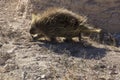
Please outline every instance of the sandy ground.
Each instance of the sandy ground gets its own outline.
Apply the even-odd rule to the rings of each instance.
[[[6,0],[5,1],[1,0],[0,1],[0,80],[120,80],[120,48],[112,46],[100,44],[96,42],[88,40],[92,45],[85,47],[84,47],[78,43],[53,43],[35,42],[31,42],[31,38],[29,33],[30,25],[30,19],[27,19],[22,16],[18,16],[16,10],[17,2],[15,2],[11,0],[10,2]]]

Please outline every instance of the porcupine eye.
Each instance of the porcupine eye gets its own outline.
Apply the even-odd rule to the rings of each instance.
[[[30,33],[32,34],[36,34],[36,24],[32,24],[31,26]]]
[[[38,28],[38,24],[36,22],[34,26],[36,28]]]

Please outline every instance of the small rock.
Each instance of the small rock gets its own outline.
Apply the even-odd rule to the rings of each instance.
[[[45,77],[45,75],[41,75],[41,79],[44,79]]]
[[[9,53],[13,53],[16,48],[15,47],[10,49],[6,52]]]
[[[100,78],[97,80],[107,80],[104,78]]]
[[[110,78],[107,80],[115,80],[111,78]]]
[[[6,61],[10,58],[10,55],[5,52],[1,52],[3,53],[0,53],[0,65],[4,65]]]
[[[114,64],[111,70],[111,73],[109,74],[113,75],[117,75],[118,73],[116,64],[115,66]]]
[[[107,68],[107,66],[103,64],[100,63],[99,65],[95,65],[94,68],[96,70],[103,69]]]
[[[0,54],[0,58],[1,60],[5,60],[5,61],[9,59],[10,57],[10,55],[8,53],[4,52]]]
[[[37,77],[36,80],[41,80],[41,77]]]
[[[0,42],[0,46],[1,48],[3,44]]]
[[[106,65],[102,64],[101,63],[100,68],[104,69],[102,68],[106,68]]]
[[[18,66],[14,64],[6,64],[4,67],[6,72],[12,71],[13,70],[18,69]]]
[[[21,80],[26,80],[26,77],[27,73],[28,72],[24,71],[22,77],[23,79]]]
[[[0,73],[2,73],[6,72],[5,68],[2,66],[0,66]]]
[[[0,58],[0,65],[6,64],[5,63],[6,60],[2,58]]]
[[[117,75],[118,73],[118,71],[114,70],[109,74],[113,75]]]

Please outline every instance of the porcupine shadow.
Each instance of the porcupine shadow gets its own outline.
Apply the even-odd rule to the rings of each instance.
[[[45,47],[56,54],[60,55],[64,54],[68,54],[66,55],[70,56],[86,59],[94,59],[98,60],[104,57],[105,57],[106,53],[107,50],[103,48],[97,48],[93,46],[90,45],[85,47],[82,45],[80,45],[82,44],[78,42],[76,43],[67,42],[59,43],[55,43],[47,42],[43,44],[37,44],[41,47],[45,46],[43,47]]]

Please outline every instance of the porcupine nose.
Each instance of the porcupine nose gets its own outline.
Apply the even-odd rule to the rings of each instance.
[[[30,32],[32,39],[35,40],[38,38],[38,34],[37,34],[35,29],[33,28],[31,28],[29,32]]]

